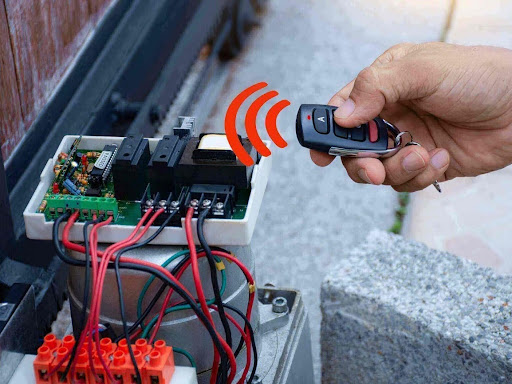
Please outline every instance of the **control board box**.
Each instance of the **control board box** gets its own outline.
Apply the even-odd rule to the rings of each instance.
[[[24,212],[27,238],[41,240],[52,240],[53,219],[66,210],[80,210],[80,218],[71,229],[69,239],[78,242],[83,241],[83,222],[91,218],[94,213],[113,217],[113,222],[98,231],[98,242],[113,243],[123,240],[131,234],[145,206],[152,197],[147,194],[146,181],[141,179],[141,159],[147,161],[150,167],[157,162],[149,157],[156,153],[159,159],[163,139],[156,138],[140,139],[136,145],[132,145],[133,137],[79,136],[70,135],[64,137],[53,158],[49,159],[42,171],[39,184]],[[198,179],[197,184],[184,187],[181,192],[158,194],[154,202],[173,203],[178,200],[183,206],[173,225],[167,226],[150,244],[187,245],[183,227],[185,205],[195,196],[207,198],[209,190],[220,195],[223,190],[230,199],[229,215],[213,210],[205,225],[205,238],[212,245],[246,245],[250,243],[271,168],[271,157],[262,157],[248,174],[247,188],[233,192],[233,187],[204,184],[205,178]],[[189,165],[182,166],[185,160],[172,159],[172,164],[180,174],[185,176]],[[170,188],[165,178],[158,177],[158,190]],[[151,236],[158,228],[157,222],[141,240]],[[192,137],[187,145],[196,145]],[[124,155],[131,161],[118,160]],[[126,201],[116,199],[120,193]],[[183,147],[178,154],[188,153]],[[150,171],[148,178],[154,177],[154,171]],[[197,218],[192,220],[194,231]],[[180,177],[186,182],[191,182],[185,177]],[[162,175],[172,174],[173,169]],[[134,148],[133,153],[125,148]],[[66,177],[72,173],[77,177]],[[133,186],[128,182],[133,179]]]

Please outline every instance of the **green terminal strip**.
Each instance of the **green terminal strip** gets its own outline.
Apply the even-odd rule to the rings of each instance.
[[[115,198],[97,197],[79,196],[56,194],[45,198],[47,205],[45,212],[45,216],[47,220],[51,220],[56,217],[69,210],[72,211],[79,210],[80,213],[79,220],[90,220],[94,215],[101,216],[113,216],[115,222],[118,215],[118,203]]]

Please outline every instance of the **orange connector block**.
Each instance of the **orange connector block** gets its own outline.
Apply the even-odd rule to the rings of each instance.
[[[62,346],[57,349],[55,359],[51,362],[51,367],[52,371],[62,360],[63,362],[58,369],[52,376],[52,383],[55,384],[63,384],[61,383],[71,384],[71,380],[69,378],[69,374],[64,381],[59,380],[62,377],[67,365],[69,361],[69,354],[70,350],[67,348]]]
[[[35,376],[37,384],[50,383],[52,379],[47,375],[51,368],[51,364],[54,358],[50,348],[43,344],[37,351],[37,356],[33,363]]]
[[[113,359],[110,366],[110,370],[115,380],[124,384],[128,384],[137,383],[136,375],[134,367],[130,358],[130,353],[122,350],[119,345],[117,351],[113,355]],[[136,360],[139,371],[142,374],[145,363],[144,357],[143,357],[141,352],[137,350],[133,350],[134,355]],[[143,384],[147,383],[143,379]]]
[[[174,373],[175,368],[174,361],[174,357],[172,347],[167,347],[164,340],[159,340],[154,343],[153,348],[149,355],[149,359],[145,365],[143,371],[143,382],[150,384],[165,384],[169,383]]]
[[[91,368],[88,372],[89,376],[89,384],[95,384],[106,383],[107,379],[107,375],[104,367],[97,353],[94,353],[93,361],[94,371]],[[106,351],[101,349],[101,355],[108,368],[110,364],[110,360]],[[97,376],[93,373],[95,372]]]

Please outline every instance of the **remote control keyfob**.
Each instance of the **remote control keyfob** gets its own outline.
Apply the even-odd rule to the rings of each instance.
[[[333,114],[337,107],[326,105],[304,104],[299,107],[296,123],[296,131],[298,139],[301,145],[308,148],[338,156],[363,157],[387,157],[392,155],[400,149],[400,145],[396,144],[396,139],[400,133],[398,129],[383,119],[376,118],[355,128],[344,128],[335,123]],[[392,149],[388,147],[390,141],[396,145]]]

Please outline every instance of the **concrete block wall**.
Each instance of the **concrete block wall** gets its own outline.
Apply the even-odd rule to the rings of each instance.
[[[493,271],[445,252],[433,250],[422,244],[378,230],[370,233],[364,244],[350,252],[327,276],[322,287],[322,382],[355,384],[401,383],[511,383],[512,377],[512,277],[496,275]]]

